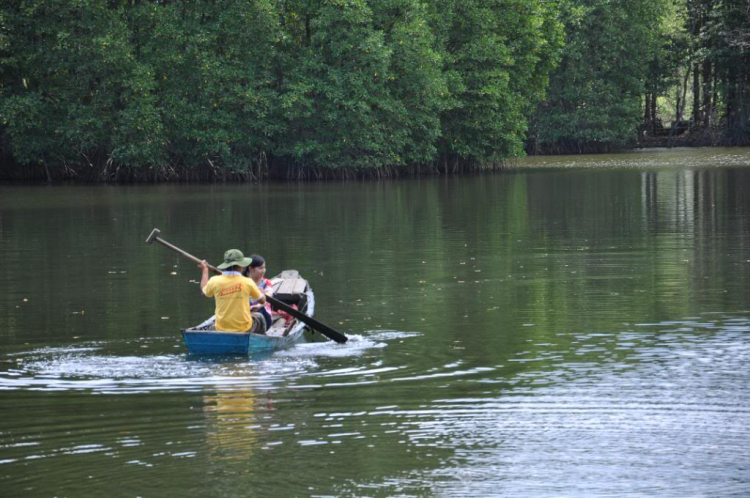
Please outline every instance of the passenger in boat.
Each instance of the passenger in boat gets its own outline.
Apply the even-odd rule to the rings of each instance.
[[[271,281],[265,277],[266,269],[266,260],[260,255],[254,254],[250,256],[251,262],[245,270],[243,274],[253,280],[260,290],[267,295],[272,295],[273,290]],[[250,303],[253,314],[259,314],[263,316],[266,324],[266,330],[270,329],[272,322],[272,311],[270,303],[261,304],[257,299],[250,298]]]
[[[242,275],[241,271],[251,263],[251,258],[246,258],[240,250],[230,249],[224,253],[224,262],[216,268],[221,269],[223,274],[209,278],[209,267],[205,260],[199,264],[202,274],[200,286],[203,294],[208,297],[215,297],[215,330],[231,332],[246,332],[265,333],[265,320],[259,317],[254,321],[250,307],[250,298],[257,299],[261,305],[266,303],[265,295],[258,287],[253,280]]]

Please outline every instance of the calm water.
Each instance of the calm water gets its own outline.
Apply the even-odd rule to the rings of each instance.
[[[750,480],[750,148],[647,152],[609,156],[529,159],[503,175],[374,183],[250,186],[0,187],[0,496],[749,496]],[[350,343],[338,346],[315,335],[291,349],[263,357],[204,360],[188,358],[178,331],[211,315],[213,302],[198,295],[196,266],[161,247],[143,243],[154,226],[168,240],[215,264],[230,246],[266,255],[270,273],[294,267],[307,277],[316,293],[318,319],[350,335]]]

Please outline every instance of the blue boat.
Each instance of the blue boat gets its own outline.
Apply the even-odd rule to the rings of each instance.
[[[273,324],[265,334],[225,332],[215,330],[215,316],[194,327],[181,330],[183,338],[190,354],[195,355],[246,355],[256,352],[269,352],[290,347],[302,337],[307,325],[294,317],[274,316]],[[271,279],[275,298],[291,306],[295,305],[297,309],[312,317],[315,306],[314,296],[308,282],[299,276],[296,270],[287,270]]]

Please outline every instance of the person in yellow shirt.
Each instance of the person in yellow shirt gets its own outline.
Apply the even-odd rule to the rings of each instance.
[[[222,274],[209,278],[209,269],[205,260],[199,264],[202,274],[200,286],[203,294],[207,297],[215,298],[215,327],[217,331],[265,333],[265,321],[261,316],[254,320],[250,308],[250,298],[256,299],[259,304],[265,304],[265,295],[257,286],[253,280],[242,275],[241,271],[250,264],[252,258],[245,258],[242,252],[236,249],[230,249],[224,253],[224,263],[218,265],[218,269],[222,270]]]

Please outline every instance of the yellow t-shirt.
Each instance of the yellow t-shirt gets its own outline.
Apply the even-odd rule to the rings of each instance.
[[[246,332],[252,327],[252,318],[250,308],[250,297],[257,300],[263,295],[252,279],[239,275],[219,275],[210,278],[207,284],[202,290],[204,295],[215,298],[215,311],[216,319],[215,326],[216,330],[231,332]]]

